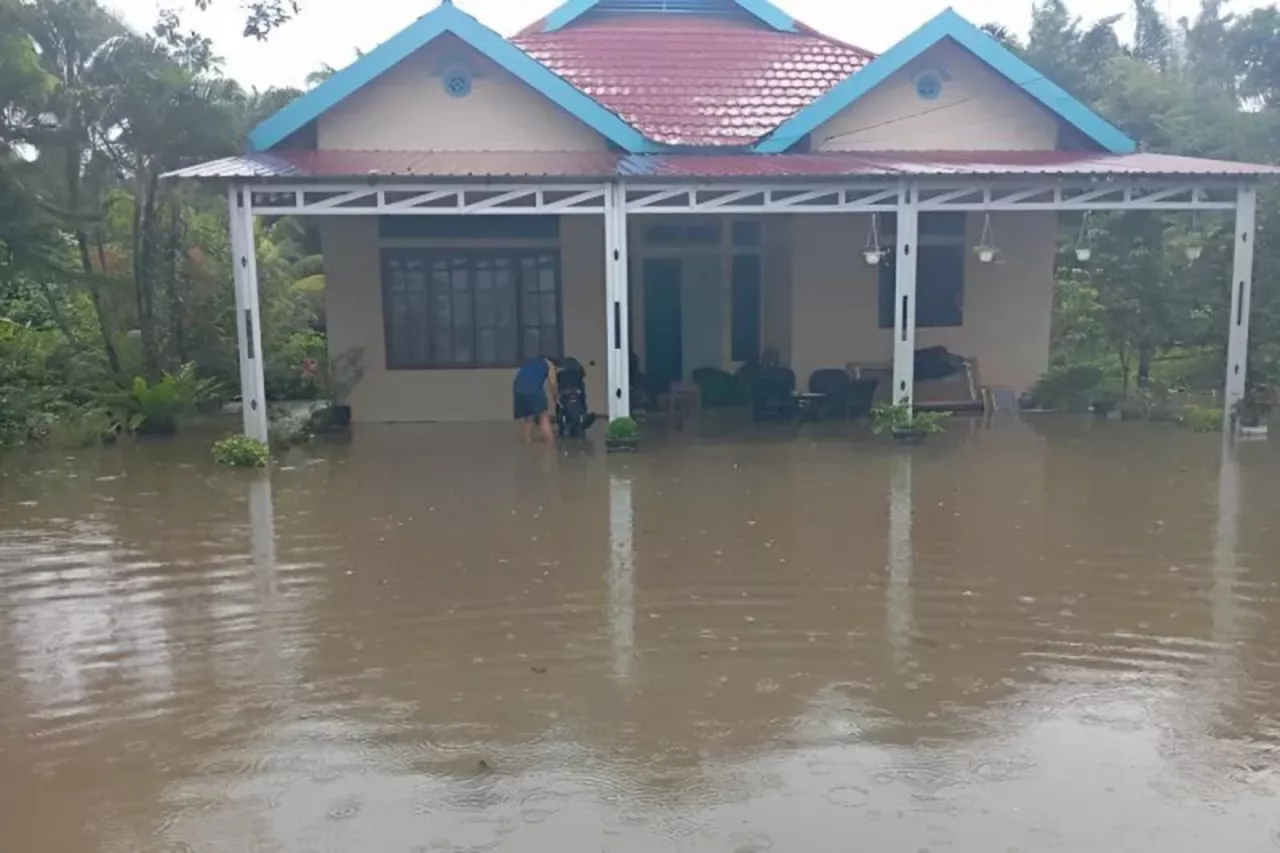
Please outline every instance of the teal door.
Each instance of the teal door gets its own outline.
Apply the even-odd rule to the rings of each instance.
[[[681,276],[681,262],[677,259],[651,258],[643,263],[645,337],[645,351],[644,368],[648,392],[656,394],[668,392],[672,382],[681,381],[683,370]]]

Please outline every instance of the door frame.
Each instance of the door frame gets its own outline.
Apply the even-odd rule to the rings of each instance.
[[[647,354],[644,350],[645,337],[644,316],[644,260],[649,259],[668,259],[681,260],[691,257],[714,255],[720,259],[721,279],[719,285],[723,309],[721,313],[721,367],[731,371],[740,363],[732,361],[732,260],[735,254],[753,254],[760,258],[762,280],[760,289],[759,330],[760,340],[764,342],[765,258],[765,217],[724,215],[714,216],[720,227],[720,239],[717,244],[651,245],[645,242],[645,227],[654,224],[706,224],[708,215],[692,216],[675,214],[629,217],[629,263],[630,339],[643,369],[647,369]],[[756,246],[738,246],[733,243],[733,225],[738,222],[752,222],[760,225],[762,238]]]

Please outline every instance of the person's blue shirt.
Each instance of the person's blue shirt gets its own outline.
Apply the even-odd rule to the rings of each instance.
[[[514,384],[514,392],[524,394],[534,394],[543,392],[549,373],[549,364],[545,358],[536,358],[525,363],[518,369]]]

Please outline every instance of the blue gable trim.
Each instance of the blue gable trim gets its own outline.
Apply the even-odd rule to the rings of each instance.
[[[752,148],[759,153],[782,153],[939,42],[948,38],[959,44],[1057,116],[1110,153],[1129,153],[1136,150],[1136,142],[1030,66],[994,39],[951,9],[947,9],[784,123]]]
[[[771,28],[783,32],[796,32],[795,20],[768,0],[731,0],[741,8]],[[552,12],[546,17],[543,32],[553,32],[564,28],[597,5],[602,0],[567,0]]]
[[[306,93],[257,126],[249,135],[249,147],[256,152],[269,149],[309,123],[422,47],[446,32],[451,33],[626,151],[636,153],[653,150],[657,147],[622,119],[490,29],[450,4],[442,4],[349,66]]]

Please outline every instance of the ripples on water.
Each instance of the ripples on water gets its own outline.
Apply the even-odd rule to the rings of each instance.
[[[1270,850],[1280,843],[1280,530],[1276,450],[1253,444],[1225,456],[1215,439],[1144,427],[1052,421],[982,427],[959,420],[946,437],[909,452],[825,433],[658,440],[632,458],[577,451],[557,459],[513,441],[508,428],[363,428],[349,445],[318,446],[286,458],[270,477],[212,469],[204,439],[4,460],[0,508],[0,816],[5,850],[74,851],[548,850],[848,850],[853,839],[882,850],[1202,850],[1229,837],[1232,850]]]

